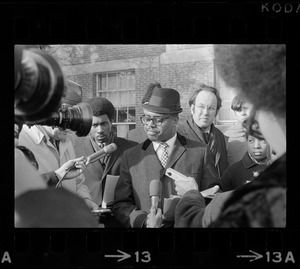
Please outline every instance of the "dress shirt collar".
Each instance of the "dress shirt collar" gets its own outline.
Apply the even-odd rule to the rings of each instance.
[[[168,140],[164,142],[168,144],[170,150],[172,149],[176,140],[177,136],[177,131],[174,136]],[[161,142],[157,142],[153,141],[153,143],[152,141],[154,149],[156,152],[159,147]]]
[[[93,147],[95,151],[99,151],[101,149],[100,144],[95,141],[90,135],[89,138]],[[106,146],[114,142],[114,136],[112,132],[111,133],[107,142],[103,143],[104,145],[105,146]]]
[[[38,128],[41,127],[36,125],[29,127],[29,126],[24,124],[22,129],[29,134],[34,143],[39,144],[43,141],[46,142],[48,139],[49,141],[49,136],[45,134],[42,130],[42,129]]]

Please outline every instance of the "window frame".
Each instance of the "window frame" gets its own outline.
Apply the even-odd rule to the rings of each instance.
[[[136,90],[135,86],[136,82],[135,76],[136,74],[135,69],[127,69],[125,70],[117,70],[104,72],[100,72],[94,73],[95,81],[95,92],[96,96],[101,96],[106,98],[112,102],[114,106],[116,111],[115,120],[111,125],[116,126],[128,125],[128,132],[131,128],[130,125],[137,126],[136,117]],[[119,75],[123,72],[127,74],[131,72],[134,76],[134,83],[133,87],[129,87],[127,81],[127,88],[119,89],[120,84]],[[117,89],[112,89],[114,90],[109,89],[108,78],[110,75],[114,75],[118,77],[117,82]],[[120,96],[121,92],[127,92],[127,104],[123,105],[119,104]],[[120,111],[125,111],[127,116],[126,121],[119,121],[119,115]],[[108,96],[113,93],[116,93],[117,104],[113,102]],[[134,110],[134,121],[130,121],[130,115],[129,111],[133,108]],[[106,77],[106,87],[104,90],[102,87],[102,77]],[[134,100],[128,100],[131,93],[133,92]],[[127,111],[119,109],[121,108],[126,108]]]

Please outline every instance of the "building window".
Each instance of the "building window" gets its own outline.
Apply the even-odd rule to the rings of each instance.
[[[234,90],[228,87],[222,79],[218,76],[217,77],[218,84],[217,89],[219,89],[220,96],[222,100],[222,105],[220,109],[216,119],[218,125],[219,124],[231,125],[235,123],[236,123],[236,117],[233,110],[231,110],[231,102],[235,95]]]
[[[114,106],[116,110],[116,116],[115,121],[113,124],[118,137],[126,137],[128,131],[135,128],[136,123],[135,114],[136,116],[136,111],[135,107],[136,103],[135,88],[135,72],[132,70],[123,71],[97,74],[96,77],[96,96],[104,97],[111,101]]]

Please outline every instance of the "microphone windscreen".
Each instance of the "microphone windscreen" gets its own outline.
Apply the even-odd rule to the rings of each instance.
[[[151,181],[149,187],[149,191],[150,197],[153,196],[160,196],[162,187],[161,181],[156,179],[155,179]]]
[[[110,154],[114,152],[117,148],[116,144],[114,143],[112,143],[108,145],[103,148],[103,149],[106,154]]]

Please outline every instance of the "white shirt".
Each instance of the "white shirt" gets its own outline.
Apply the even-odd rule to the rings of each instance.
[[[174,136],[170,139],[164,142],[168,144],[167,151],[169,158],[173,149],[173,147],[177,137],[177,131]],[[162,147],[160,145],[161,142],[157,142],[153,141],[152,143],[153,143],[154,150],[155,150],[159,159],[160,159],[160,157],[162,153]]]

